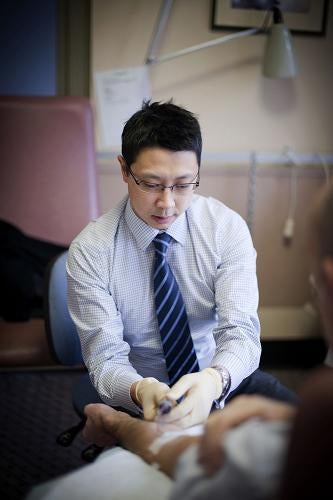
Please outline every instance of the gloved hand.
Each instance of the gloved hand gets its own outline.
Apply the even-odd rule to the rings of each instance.
[[[134,397],[137,403],[142,407],[144,415],[144,420],[154,420],[157,414],[159,401],[163,400],[170,389],[168,385],[160,382],[156,379],[152,377],[146,377],[135,383],[134,393]]]
[[[185,375],[178,380],[166,395],[167,399],[175,401],[184,397],[180,404],[176,405],[169,414],[159,417],[159,421],[165,423],[172,423],[183,428],[191,426],[205,421],[209,414],[214,400],[218,398],[222,391],[222,382],[220,374],[214,368],[207,368],[199,372]]]

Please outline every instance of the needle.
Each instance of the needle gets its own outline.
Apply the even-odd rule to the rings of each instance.
[[[163,415],[168,414],[171,410],[173,405],[172,404],[170,400],[164,399],[159,402],[158,413],[158,415]]]

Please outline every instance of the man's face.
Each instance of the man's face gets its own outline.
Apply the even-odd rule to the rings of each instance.
[[[137,157],[135,162],[130,166],[133,174],[138,181],[155,184],[161,184],[165,186],[195,182],[198,171],[198,167],[197,158],[194,152],[186,151],[174,152],[166,149],[158,148],[146,148],[141,151]],[[145,223],[154,228],[161,230],[167,229],[190,205],[193,195],[193,191],[191,190],[185,194],[179,194],[168,189],[158,192],[146,192],[136,183],[134,179],[126,170],[124,158],[119,155],[118,159],[121,165],[123,180],[127,183],[129,196],[133,210]]]

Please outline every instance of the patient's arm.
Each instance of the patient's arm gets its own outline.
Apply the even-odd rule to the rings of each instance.
[[[157,463],[162,471],[172,477],[174,467],[180,454],[191,444],[198,442],[199,437],[186,435],[178,437],[168,442],[155,454],[149,449],[152,443],[167,430],[171,430],[169,426],[164,426],[158,423],[141,420],[134,418],[123,412],[117,411],[110,407],[104,404],[90,404],[85,407],[85,414],[87,418],[86,424],[83,432],[83,436],[88,442],[92,442],[100,446],[111,446],[118,444],[139,456],[149,463]]]
[[[163,424],[159,422],[150,422],[134,418],[125,413],[115,410],[105,404],[90,404],[85,409],[87,421],[83,434],[87,440],[101,446],[112,446],[117,443],[132,452],[142,457],[146,462],[159,464],[161,470],[172,477],[177,460],[181,453],[189,446],[195,443],[199,443],[199,461],[209,474],[214,474],[223,463],[223,453],[221,445],[221,439],[226,431],[236,427],[251,418],[255,417],[265,420],[290,420],[294,417],[295,409],[292,405],[279,402],[260,396],[250,395],[252,396],[240,396],[228,404],[224,410],[215,412],[208,418],[203,436],[197,436],[183,435],[173,439],[165,444],[154,454],[151,450],[152,443],[166,431],[175,430],[175,427],[170,428],[170,424]]]

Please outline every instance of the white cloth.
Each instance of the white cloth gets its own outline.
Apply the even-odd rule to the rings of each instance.
[[[117,447],[103,452],[96,461],[58,479],[40,485],[32,489],[26,500],[167,500],[170,494],[172,483],[171,479],[163,473],[149,465],[136,455],[121,448]]]
[[[178,461],[174,485],[169,500],[236,500],[265,500],[269,498],[274,498],[278,491],[290,432],[290,424],[283,422],[263,422],[256,419],[252,419],[225,434],[223,445],[225,454],[225,460],[223,465],[213,477],[207,477],[202,469],[197,463],[197,446],[192,446],[185,451]]]
[[[48,481],[33,488],[25,500],[109,500],[165,500],[169,498],[172,486],[172,480],[153,465],[149,465],[138,456],[120,447],[116,447],[105,450],[98,456],[95,462],[54,480]],[[183,435],[202,435],[203,425],[197,425],[186,429],[177,431],[167,431],[153,441],[150,447],[151,452],[156,454],[164,444]]]
[[[104,402],[112,406],[120,406],[132,411],[138,411],[129,394],[130,385],[142,377],[151,376],[168,384],[168,379],[155,310],[152,280],[154,252],[153,239],[159,231],[149,226],[136,216],[126,198],[115,208],[87,226],[71,244],[67,264],[69,309],[80,337],[83,357],[93,382]],[[256,255],[246,223],[239,215],[215,199],[194,195],[191,206],[166,230],[173,238],[168,254],[168,259],[182,294],[189,320],[192,337],[201,369],[214,364],[226,366],[231,375],[231,391],[258,367],[260,356],[260,328],[257,314],[258,300],[258,288],[256,274]]]
[[[179,457],[174,481],[152,466],[148,465],[139,457],[118,447],[103,452],[96,461],[60,478],[33,488],[25,500],[61,500],[65,499],[78,500],[205,500],[265,500],[274,496],[278,488],[288,442],[290,427],[286,422],[263,422],[253,419],[227,433],[224,440],[225,460],[223,467],[212,477],[208,478],[196,461],[197,453],[197,446],[191,446]],[[178,437],[180,433],[169,433],[153,442],[151,448],[156,451],[168,440]],[[201,431],[198,427],[181,432],[188,434],[195,434]]]

